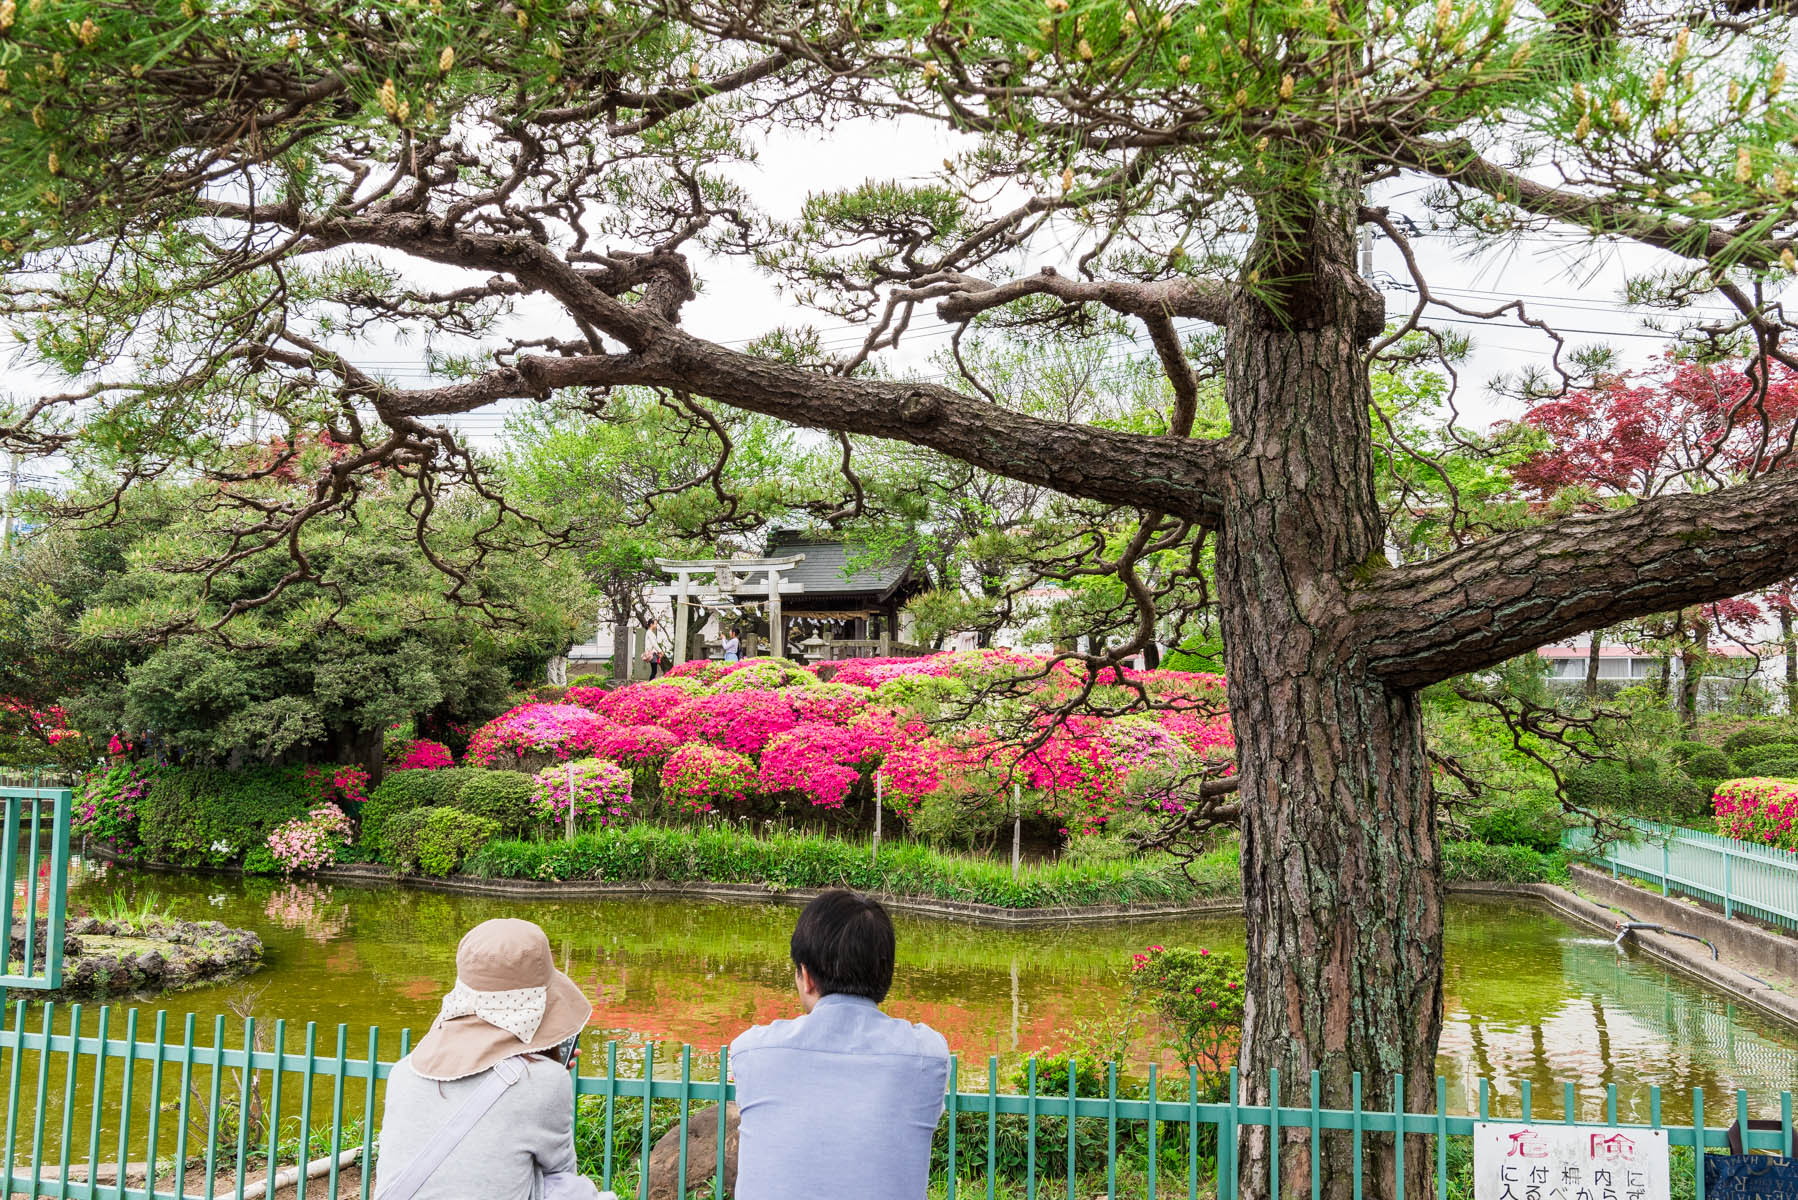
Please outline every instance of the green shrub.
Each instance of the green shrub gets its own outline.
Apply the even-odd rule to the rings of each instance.
[[[263,846],[270,832],[281,823],[306,814],[315,799],[300,768],[257,767],[236,773],[220,769],[167,767],[157,772],[139,807],[139,826],[144,848],[152,861],[182,866],[221,866],[238,864],[254,847]]]
[[[1622,809],[1630,803],[1630,775],[1622,763],[1603,760],[1578,765],[1563,772],[1563,783],[1568,800],[1584,807]]]
[[[1443,843],[1443,864],[1445,878],[1450,882],[1488,882],[1505,883],[1562,882],[1567,874],[1567,860],[1564,852],[1546,853],[1522,845],[1492,845],[1475,841],[1453,841]]]
[[[448,807],[422,807],[395,814],[387,819],[384,832],[383,859],[400,871],[441,878],[454,873],[470,855],[500,835],[500,825],[490,818]]]
[[[598,674],[586,673],[571,678],[566,686],[570,689],[580,687],[609,687],[613,681],[609,674]]]
[[[1793,747],[1792,752],[1786,755],[1771,757],[1761,760],[1753,772],[1756,776],[1779,779],[1798,779],[1798,747]]]
[[[1672,759],[1693,779],[1716,780],[1728,777],[1734,773],[1735,768],[1730,759],[1722,750],[1702,742],[1692,741],[1674,742],[1669,748]]]
[[[1726,774],[1764,775],[1768,773],[1763,768],[1764,763],[1777,759],[1789,759],[1798,756],[1798,741],[1782,741],[1767,742],[1743,748],[1733,756],[1734,769]]]
[[[534,793],[532,776],[517,771],[468,769],[466,780],[453,796],[446,797],[442,804],[494,820],[505,834],[517,834],[538,823],[533,807]]]
[[[1513,845],[1526,846],[1547,854],[1559,849],[1566,822],[1559,802],[1554,797],[1535,793],[1508,796],[1502,801],[1476,811],[1469,820],[1469,830],[1475,840],[1493,845]]]
[[[1630,774],[1629,808],[1638,814],[1657,819],[1685,819],[1710,815],[1711,787],[1694,779],[1676,767],[1663,770],[1641,770]]]
[[[1608,760],[1581,764],[1562,773],[1568,799],[1579,806],[1627,812],[1655,819],[1684,818],[1708,815],[1713,780],[1697,780],[1679,768],[1663,767],[1650,758],[1636,758],[1626,764]]]
[[[1731,734],[1722,741],[1722,750],[1734,759],[1743,750],[1773,742],[1786,741],[1798,741],[1798,723],[1788,720],[1781,720],[1750,725]]]
[[[446,768],[438,770],[410,770],[389,772],[372,792],[360,815],[361,820],[358,840],[373,852],[381,851],[386,826],[394,815],[424,807],[451,805],[471,777],[482,772],[474,768]]]

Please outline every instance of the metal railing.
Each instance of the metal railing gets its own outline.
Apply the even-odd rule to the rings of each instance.
[[[0,786],[0,894],[5,898],[0,907],[0,988],[51,990],[61,987],[70,847],[71,789],[45,786]],[[50,844],[45,848],[40,835],[45,816],[51,817]],[[20,838],[23,833],[27,843],[21,860]],[[23,929],[15,936],[15,920],[21,921]],[[16,936],[20,944],[16,956],[12,947]]]
[[[1595,845],[1589,830],[1570,830],[1565,844],[1612,870],[1614,875],[1628,874],[1658,885],[1664,895],[1676,893],[1718,904],[1728,918],[1740,913],[1798,932],[1798,854],[1709,833],[1638,820],[1625,822],[1640,836],[1634,840],[1611,839]]]
[[[155,1014],[152,1041],[141,1041],[138,1009],[119,1019],[103,1006],[91,1028],[81,1005],[70,1006],[59,1029],[56,1006],[19,1004],[0,1032],[0,1065],[9,1086],[1,1195],[123,1200],[250,1199],[283,1172],[298,1196],[372,1195],[370,1172],[384,1078],[391,1072],[378,1027],[353,1040],[343,1025],[324,1048],[316,1024],[306,1024],[296,1053],[283,1020],[266,1044],[253,1017],[228,1036],[222,1015],[202,1040],[188,1014],[173,1041],[167,1013]],[[1315,1075],[1296,1097],[1283,1096],[1278,1073],[1270,1073],[1267,1104],[1246,1104],[1234,1070],[1223,1101],[1201,1100],[1196,1073],[1164,1078],[1154,1069],[1124,1097],[1115,1063],[1101,1073],[1105,1095],[1076,1095],[1074,1070],[1065,1088],[1039,1087],[1038,1063],[1031,1059],[1022,1092],[1001,1092],[999,1063],[987,1062],[983,1089],[964,1090],[959,1063],[954,1064],[932,1174],[933,1194],[983,1193],[986,1197],[1054,1195],[1237,1197],[1242,1184],[1238,1145],[1247,1131],[1265,1128],[1286,1148],[1286,1193],[1318,1195],[1318,1178],[1293,1178],[1292,1163],[1316,1163],[1320,1148],[1352,1147],[1354,1195],[1384,1193],[1369,1176],[1382,1148],[1399,1163],[1392,1200],[1403,1200],[1405,1154],[1425,1154],[1439,1200],[1467,1194],[1464,1167],[1476,1121],[1495,1119],[1492,1089],[1482,1080],[1474,1114],[1451,1115],[1445,1080],[1437,1079],[1433,1112],[1363,1107],[1358,1076],[1350,1109],[1324,1108]],[[604,1074],[576,1078],[576,1145],[583,1171],[622,1195],[648,1196],[650,1149],[669,1130],[681,1132],[675,1195],[722,1195],[722,1162],[687,1163],[686,1136],[699,1119],[719,1121],[717,1147],[725,1144],[722,1106],[709,1117],[694,1110],[732,1097],[726,1051],[697,1056],[687,1045],[661,1070],[655,1044],[604,1047]],[[1585,1121],[1574,1084],[1564,1085],[1558,1114],[1535,1102],[1525,1079],[1510,1119],[1601,1129],[1665,1129],[1678,1175],[1704,1197],[1703,1149],[1728,1146],[1728,1129],[1707,1127],[1703,1089],[1691,1092],[1692,1121],[1663,1123],[1660,1090],[1652,1090],[1648,1124],[1619,1123],[1616,1087],[1603,1089],[1601,1121]],[[1792,1096],[1781,1094],[1777,1129],[1753,1129],[1746,1092],[1729,1107],[1751,1150],[1792,1146]],[[1268,1195],[1281,1195],[1279,1156],[1268,1162]],[[410,1032],[400,1032],[400,1056],[410,1048]]]

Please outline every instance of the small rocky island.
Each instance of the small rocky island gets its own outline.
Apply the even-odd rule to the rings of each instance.
[[[213,921],[189,921],[160,916],[144,918],[88,917],[69,919],[66,924],[62,988],[49,995],[67,999],[144,998],[201,984],[242,978],[260,967],[264,949],[258,934]],[[10,950],[13,963],[21,961],[24,951],[24,930],[14,928]],[[36,933],[38,955],[46,941],[46,923],[40,920]]]

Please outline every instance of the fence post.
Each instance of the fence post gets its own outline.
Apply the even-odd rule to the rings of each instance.
[[[1663,863],[1661,875],[1661,890],[1664,897],[1669,894],[1670,856],[1671,833],[1663,833]]]
[[[1733,918],[1733,874],[1732,869],[1733,857],[1728,846],[1724,845],[1721,849],[1724,862],[1723,905],[1725,918]]]

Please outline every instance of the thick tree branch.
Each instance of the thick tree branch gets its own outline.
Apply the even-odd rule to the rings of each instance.
[[[468,382],[437,389],[382,393],[379,408],[410,418],[469,411],[500,399],[546,395],[555,388],[639,385],[680,389],[808,427],[895,439],[937,450],[997,474],[1100,502],[1155,508],[1203,526],[1215,526],[1222,510],[1223,442],[1142,435],[1035,418],[933,384],[846,377],[726,348],[688,334],[647,303],[632,303],[608,292],[549,248],[532,239],[453,230],[411,214],[377,215],[299,223],[315,248],[361,243],[383,245],[434,261],[506,274],[553,296],[573,315],[626,345],[629,354],[525,358]],[[246,220],[252,215],[228,204],[214,204],[215,215]],[[1168,299],[1172,312],[1188,312],[1198,301]],[[1122,285],[1126,288],[1172,289],[1162,285]]]
[[[956,276],[949,282],[938,305],[938,315],[945,320],[967,320],[979,314],[1029,296],[1046,295],[1070,304],[1099,303],[1120,313],[1147,318],[1194,317],[1221,325],[1227,318],[1234,289],[1224,282],[1209,279],[1183,278],[1152,282],[1136,282],[1116,280],[1092,281],[1071,278],[1045,266],[1040,273],[997,284],[967,276]]]
[[[1394,163],[1492,195],[1500,195],[1528,212],[1600,233],[1622,236],[1690,258],[1716,259],[1732,255],[1764,266],[1777,262],[1782,251],[1792,246],[1791,239],[1748,240],[1744,231],[1645,211],[1621,199],[1594,196],[1546,185],[1504,168],[1481,156],[1472,144],[1463,140],[1451,142],[1405,141],[1386,149]]]
[[[1371,672],[1393,686],[1418,687],[1493,665],[1580,632],[1647,615],[1732,596],[1771,584],[1798,572],[1798,471],[1783,472],[1705,495],[1668,495],[1619,511],[1571,516],[1541,527],[1499,535],[1419,565],[1382,572],[1357,591],[1353,606],[1365,634],[1360,646]]]
[[[531,356],[470,381],[433,389],[383,392],[376,405],[382,412],[412,418],[469,411],[502,399],[540,396],[556,389],[637,385],[701,392],[711,399],[809,427],[888,438],[928,447],[993,473],[1081,497],[1115,504],[1152,505],[1201,525],[1214,525],[1220,513],[1223,442],[1150,436],[1032,417],[928,383],[842,377],[729,349],[665,327],[639,353],[572,357]]]

